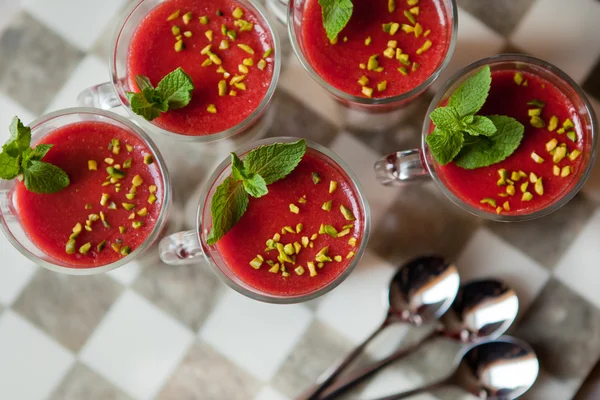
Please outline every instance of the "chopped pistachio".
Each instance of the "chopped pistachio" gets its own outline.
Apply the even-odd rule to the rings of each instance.
[[[409,34],[414,32],[414,27],[411,25],[407,24],[403,24],[402,23],[401,28],[405,33]]]
[[[235,83],[234,86],[238,89],[244,91],[247,89],[246,84],[243,82],[239,82],[241,83]]]
[[[379,55],[377,54],[373,54],[375,55],[370,56],[367,63],[367,70],[371,71],[374,70],[379,67],[379,63],[378,61]]]
[[[500,206],[499,205],[496,209],[496,213],[499,214],[503,211],[503,208]]]
[[[563,122],[562,127],[566,130],[568,130],[574,128],[574,125],[571,119],[569,118],[568,118]]]
[[[350,229],[346,228],[346,229],[341,230],[343,231],[338,232],[337,237],[341,237],[345,236],[351,232]]]
[[[527,101],[527,105],[534,106],[540,108],[541,108],[545,107],[546,103],[543,101],[538,99],[534,99],[528,102]]]
[[[234,20],[234,25],[238,27],[240,32],[248,32],[253,30],[254,24],[242,19],[240,19],[235,21]]]
[[[503,207],[505,211],[510,211],[510,205],[508,201],[504,202],[502,207]]]
[[[309,244],[309,247],[312,248],[314,247],[314,242],[311,241]]]
[[[423,33],[423,29],[421,24],[417,22],[414,28],[414,34],[416,38],[420,37]]]
[[[529,201],[533,199],[533,195],[529,192],[524,192],[522,196],[522,201]]]
[[[497,182],[497,186],[502,186],[506,184],[506,181],[508,177],[508,173],[506,169],[502,168],[497,171],[499,176],[499,178]]]
[[[312,235],[311,234],[310,240],[316,240],[318,238],[318,234],[316,233]]]
[[[412,6],[416,6],[419,2],[419,0],[407,0],[407,4],[412,7]]]
[[[535,183],[534,188],[535,192],[540,196],[544,194],[544,189],[542,180],[544,179],[540,177]]]
[[[532,184],[533,183],[537,182],[538,178],[538,177],[535,173],[531,172],[529,175],[529,180]]]
[[[513,79],[516,84],[520,86],[523,82],[523,77],[522,73],[518,72],[517,71],[514,75]]]
[[[396,57],[398,60],[399,61],[406,66],[408,66],[411,64],[409,60],[409,55],[405,53],[403,54],[401,54]]]
[[[225,96],[227,93],[227,84],[226,80],[220,80],[218,84],[218,90],[219,96]]]
[[[86,243],[79,248],[79,253],[84,254],[82,255],[87,255],[92,246],[90,242],[89,242],[87,243]]]
[[[249,72],[249,71],[248,67],[242,64],[239,64],[238,67],[239,72],[243,73],[244,74],[248,74]]]
[[[295,230],[290,226],[286,226],[283,228],[283,232],[284,231],[288,233],[295,233]]]
[[[269,270],[270,273],[274,273],[276,274],[278,273],[280,268],[280,264],[278,263],[277,263],[273,265]]]
[[[565,133],[565,129],[563,128],[559,128],[556,132],[560,135],[561,135]]]
[[[298,254],[300,251],[302,247],[301,244],[296,241],[296,242],[293,243],[293,247],[294,247],[295,254]]]
[[[358,81],[358,82],[361,86],[365,86],[369,83],[369,79],[365,76],[363,75]]]
[[[565,177],[569,176],[572,171],[571,169],[572,167],[567,165],[562,168],[560,176],[564,178]]]
[[[398,23],[394,22],[392,23],[391,23],[389,31],[390,35],[395,35],[398,31],[399,30],[401,25]]]
[[[69,239],[66,244],[65,249],[65,250],[67,254],[74,254],[76,251],[76,240],[74,239]]]
[[[132,180],[133,187],[134,186],[140,186],[143,182],[143,180],[140,175],[136,175]]]
[[[137,215],[143,217],[147,216],[148,212],[147,208],[146,207],[142,208],[143,209],[137,211]]]
[[[302,245],[305,249],[308,245],[309,243],[309,238],[307,236],[303,236],[301,240],[302,244]]]
[[[105,157],[104,162],[109,165],[113,165],[114,163],[114,159],[112,158],[106,158]]]
[[[408,71],[407,68],[403,67],[399,67],[401,68],[398,68],[398,70],[401,74],[405,76],[408,75]]]
[[[431,40],[428,39],[416,52],[418,56],[419,55],[425,52],[431,48],[432,44]]]
[[[206,38],[211,42],[213,41],[213,36],[214,38],[213,31],[211,30],[207,30],[205,33]]]
[[[339,209],[342,214],[347,221],[354,221],[355,219],[355,217],[351,209],[343,205],[340,205]]]
[[[428,29],[424,32],[423,36],[426,37],[428,37],[431,32],[431,31],[432,30]]]
[[[528,115],[531,117],[536,116],[540,116],[542,111],[541,108],[536,108],[534,109],[529,109],[528,111]]]
[[[262,266],[263,262],[260,258],[256,257],[249,263],[251,267],[255,269],[259,269]]]
[[[209,19],[208,16],[200,16],[199,18],[199,22],[203,25],[207,25],[209,23]]]
[[[409,9],[409,12],[414,15],[418,16],[419,14],[419,7],[413,7]]]
[[[128,246],[122,246],[120,250],[120,254],[123,256],[128,256],[131,252],[131,248]]]
[[[85,209],[88,210],[92,209],[93,206],[91,206],[93,205],[88,203],[85,205]]]
[[[200,65],[203,67],[207,67],[212,65],[213,64],[212,60],[208,59],[207,59]]]
[[[132,222],[132,226],[134,229],[138,229],[143,226],[143,222],[139,221],[134,221]]]
[[[191,21],[193,16],[192,12],[188,12],[182,16],[183,23],[187,25]]]
[[[384,50],[383,54],[386,58],[393,59],[395,55],[396,52],[394,48],[389,47],[385,50]]]
[[[532,116],[530,120],[531,127],[532,126],[536,128],[544,128],[546,125],[545,121],[541,118],[538,116]]]
[[[525,183],[521,184],[520,188],[522,193],[525,193],[527,190],[529,183],[530,182],[523,182]]]
[[[183,41],[181,39],[177,41],[174,46],[174,50],[177,52],[181,52],[185,47]]]
[[[576,149],[575,149],[569,154],[568,158],[572,161],[575,161],[580,155],[581,153],[582,152]]]
[[[550,118],[548,125],[548,127],[547,129],[552,132],[553,131],[557,128],[558,124],[558,117],[554,115]]]
[[[316,256],[315,257],[317,261],[321,261],[318,259],[329,258],[328,255],[329,247],[327,246],[323,248],[316,254]],[[329,260],[330,262],[330,259]]]
[[[417,21],[416,20],[413,14],[406,10],[403,11],[404,16],[408,19],[411,24],[415,25]]]
[[[305,273],[305,269],[301,266],[299,266],[294,269],[295,273],[300,276],[304,274]]]
[[[382,81],[377,84],[377,88],[379,92],[385,91],[387,88],[387,81]]]
[[[323,268],[324,264],[323,262],[318,262],[317,265],[319,269],[322,268]]]
[[[109,194],[103,193],[101,197],[100,203],[102,206],[106,206],[110,197]]]
[[[553,161],[554,163],[558,163],[565,157],[567,152],[567,148],[563,146],[558,146],[555,150],[555,151],[553,155]]]
[[[531,157],[536,163],[540,164],[544,162],[544,159],[536,153],[534,152],[531,153]]]
[[[97,162],[94,160],[89,160],[88,163],[88,169],[91,171],[96,171],[97,169]]]
[[[314,184],[318,184],[321,180],[320,175],[318,173],[314,172],[312,172],[312,179]]]
[[[336,181],[330,181],[329,190],[329,194],[333,194],[336,190],[338,186],[338,182]]]
[[[290,212],[295,213],[293,214],[298,214],[300,210],[295,204],[291,203],[289,206]]]
[[[244,14],[243,10],[239,7],[236,7],[232,14],[234,18],[238,19],[242,17]]]
[[[411,70],[412,72],[416,72],[418,69],[420,65],[420,64],[416,63],[418,62],[413,62],[411,68]]]
[[[350,259],[355,256],[355,252],[353,251],[351,251],[347,254],[346,259]]]
[[[206,46],[200,51],[200,54],[205,55],[210,54],[211,52],[212,44],[210,44]]]
[[[514,185],[508,185],[506,189],[506,193],[511,196],[514,196],[515,192],[516,192],[515,187]]]
[[[338,234],[337,230],[331,225],[325,225],[324,228],[324,232],[330,236],[334,238],[337,238],[337,234]]]
[[[369,98],[371,98],[373,93],[373,89],[369,87],[365,86],[363,86],[361,92],[362,90],[362,94]]]
[[[181,35],[180,34],[181,31],[179,26],[175,25],[173,25],[171,29],[172,30],[172,34],[175,36]]]
[[[577,140],[577,135],[575,131],[568,131],[566,135],[571,141],[576,142]]]
[[[236,40],[237,36],[237,34],[236,32],[232,30],[228,30],[226,34],[229,39],[233,41]]]
[[[332,201],[330,200],[324,203],[323,204],[321,208],[326,211],[328,212],[331,211],[332,203]]]
[[[120,253],[121,247],[122,246],[118,243],[115,243],[111,244],[111,247],[115,252]]]
[[[221,65],[222,63],[222,61],[217,54],[211,52],[211,53],[208,54],[209,58],[213,63],[217,65]]]
[[[152,205],[153,204],[157,201],[157,196],[156,198],[155,194],[150,194],[148,198],[148,203]]]
[[[496,201],[494,199],[490,198],[485,198],[481,200],[480,199],[480,204],[487,204],[493,207],[496,207]]]
[[[117,206],[115,202],[110,202],[108,206],[108,208],[112,210],[116,210],[117,208]]]
[[[178,10],[174,12],[167,18],[167,21],[171,21],[176,19],[179,18],[180,14],[180,10]]]
[[[546,151],[550,152],[556,148],[558,144],[558,140],[554,138],[545,144]]]
[[[353,237],[348,240],[348,244],[353,247],[357,246],[356,245],[357,239],[354,237]]]
[[[266,61],[263,59],[261,59],[257,64],[258,69],[263,71],[266,66]]]
[[[237,46],[241,49],[247,53],[252,55],[254,54],[254,50],[249,46],[245,44],[238,44]]]
[[[553,168],[553,175],[555,176],[559,176],[561,171],[560,167],[556,165],[554,165]]]

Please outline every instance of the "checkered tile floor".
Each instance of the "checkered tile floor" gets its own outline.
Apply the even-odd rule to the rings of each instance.
[[[357,271],[334,292],[308,304],[282,307],[253,302],[224,287],[205,265],[173,268],[161,265],[153,255],[104,276],[80,277],[57,275],[32,265],[0,237],[0,400],[121,400],[132,399],[283,400],[293,398],[327,366],[363,338],[382,320],[381,292],[398,264],[419,253],[436,251],[456,260],[464,279],[488,276],[501,277],[517,290],[522,304],[519,320],[512,333],[530,342],[539,354],[543,368],[539,381],[525,399],[556,400],[571,399],[590,373],[589,387],[597,386],[600,373],[591,371],[600,359],[600,245],[600,164],[582,193],[561,211],[539,221],[507,225],[479,221],[448,203],[432,184],[401,189],[383,188],[373,181],[372,163],[384,153],[415,146],[430,94],[408,110],[399,128],[380,134],[350,134],[339,129],[345,116],[290,56],[276,99],[279,107],[272,135],[304,136],[330,147],[349,163],[364,184],[373,212],[373,238]],[[79,89],[107,80],[106,55],[114,18],[127,4],[129,0],[0,0],[0,127],[7,126],[13,114],[28,122],[45,112],[74,105]],[[527,52],[560,66],[585,88],[600,115],[600,0],[459,0],[459,35],[454,59],[432,90],[436,89],[453,71],[474,60],[505,51]],[[404,362],[395,365],[358,390],[362,399],[413,386],[445,371],[458,348],[442,340]],[[419,334],[405,327],[396,327],[372,345],[362,361],[367,363]],[[222,155],[208,154],[194,167],[194,175],[177,177],[177,194],[181,207],[193,194],[185,188],[197,186],[197,177],[207,173]],[[462,398],[461,394],[451,390],[419,398]],[[600,393],[578,396],[578,400],[600,398]],[[7,131],[0,129],[0,143]]]

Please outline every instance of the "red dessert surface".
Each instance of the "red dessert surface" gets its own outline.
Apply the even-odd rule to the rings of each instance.
[[[334,164],[315,151],[309,149],[296,169],[285,178],[269,186],[269,193],[261,198],[251,198],[248,209],[241,219],[217,244],[218,251],[227,265],[238,278],[250,286],[268,294],[279,296],[298,296],[311,293],[330,284],[349,267],[354,257],[347,258],[349,253],[358,249],[363,238],[365,216],[352,183]],[[277,273],[269,272],[270,266],[266,262],[258,269],[254,269],[249,263],[260,254],[266,259],[277,263],[278,250],[265,251],[266,241],[273,238],[277,232],[281,235],[280,243],[285,244],[297,242],[301,244],[303,236],[310,237],[319,231],[321,224],[331,225],[341,232],[344,226],[353,224],[349,234],[336,238],[321,233],[313,242],[315,247],[303,247],[296,256],[296,263],[284,263],[289,276],[284,278],[281,270]],[[342,256],[342,261],[325,262],[322,268],[317,268],[317,276],[311,277],[306,263],[315,260],[316,253],[329,245],[328,255],[332,258],[337,255]],[[349,222],[340,211],[340,204],[351,209],[356,219]],[[282,228],[288,226],[295,230],[298,223],[303,225],[301,232],[282,234]],[[330,181],[338,181],[338,187],[331,195],[329,192]],[[312,172],[318,173],[321,179],[321,183],[315,184],[312,179]],[[322,210],[322,204],[332,200],[331,211]],[[298,215],[290,212],[290,204],[294,204],[300,208]],[[302,266],[305,270],[304,275],[299,275],[294,271],[297,266]],[[348,243],[350,238],[356,238],[355,247]],[[306,195],[306,203],[302,204],[297,200]]]
[[[384,32],[382,25],[393,22],[415,26],[402,13],[412,8],[404,1],[396,1],[396,9],[392,14],[388,10],[388,0],[353,0],[354,10],[350,21],[339,35],[337,44],[331,44],[323,27],[322,9],[317,0],[307,0],[303,15],[301,41],[308,61],[316,72],[329,84],[344,92],[356,96],[365,97],[358,81],[364,75],[370,80],[366,87],[374,88],[372,97],[391,97],[405,93],[420,85],[439,67],[448,52],[451,36],[451,23],[443,5],[437,0],[420,0],[417,5],[419,12],[414,17],[424,30],[431,32],[425,37],[424,33],[417,37],[412,33],[407,33],[400,29],[394,35]],[[395,40],[402,53],[408,54],[411,65],[405,66],[395,58],[389,59],[383,55],[390,40]],[[358,67],[362,63],[367,64],[370,56],[379,54],[379,65],[385,69],[381,72],[371,71]],[[418,56],[417,51],[428,39],[432,42],[432,47]],[[387,88],[381,92],[377,90],[377,83],[387,80]],[[406,76],[397,70],[401,67],[406,67],[409,72]],[[412,72],[412,62],[419,63],[417,71]],[[371,36],[371,43],[367,46],[364,41]]]
[[[141,75],[148,76],[155,87],[165,75],[180,67],[190,76],[195,87],[190,104],[182,109],[168,111],[152,122],[163,129],[183,135],[199,136],[222,132],[240,123],[256,110],[268,91],[273,75],[273,55],[266,58],[267,64],[263,71],[257,67],[265,52],[274,46],[273,39],[267,27],[257,15],[233,0],[167,0],[155,7],[142,21],[133,34],[129,50],[128,63],[129,86],[131,91],[138,91],[134,76]],[[201,66],[209,58],[200,51],[212,43],[211,51],[222,60],[222,67],[231,75],[226,82],[236,75],[242,75],[238,68],[244,59],[251,58],[254,62],[244,80],[246,91],[228,85],[226,96],[219,96],[217,83],[225,77],[217,71],[219,65]],[[241,32],[234,24],[232,13],[238,6],[244,11],[242,19],[254,24],[253,30]],[[175,51],[176,38],[172,31],[172,26],[179,26],[181,35],[191,31],[192,37],[182,37],[185,48],[179,52]],[[230,30],[236,30],[237,39],[233,41],[220,32],[223,24]],[[246,44],[254,50],[253,56],[236,45]],[[183,22],[183,15],[189,12],[193,15],[188,25]],[[215,104],[217,111],[216,115],[206,111],[209,104]],[[229,41],[229,48],[224,50],[218,49],[222,40]],[[167,18],[180,9],[180,16],[168,22]],[[200,16],[207,16],[209,21],[206,25],[200,23]],[[210,29],[213,33],[213,41],[209,40],[205,34]],[[228,94],[231,89],[237,92],[235,97]],[[217,15],[218,10],[222,12],[222,16]]]
[[[112,244],[122,241],[121,246],[129,246],[132,252],[142,244],[154,228],[162,207],[163,190],[161,174],[156,161],[149,165],[144,164],[144,156],[152,153],[140,139],[125,129],[103,122],[78,122],[58,128],[39,142],[54,145],[42,161],[51,163],[60,167],[70,176],[70,186],[54,194],[38,194],[28,191],[22,182],[17,184],[14,195],[14,203],[23,226],[27,234],[37,247],[55,261],[72,268],[91,268],[107,265],[124,257],[111,248]],[[77,223],[84,225],[90,214],[98,214],[102,211],[110,227],[106,228],[101,220],[93,221],[91,233],[84,229],[76,240],[77,250],[76,254],[66,254],[65,246]],[[122,190],[117,193],[115,185],[102,186],[107,177],[105,157],[114,159],[114,165],[123,165],[125,160],[132,159],[131,168],[122,170],[127,174],[120,181]],[[138,174],[143,180],[143,184],[137,188],[136,197],[131,200],[125,198],[132,186],[132,180]],[[133,229],[129,215],[146,207],[148,212],[147,216],[135,216],[135,220],[144,223],[139,229]],[[107,148],[112,139],[119,139],[121,146],[120,154],[115,154]],[[155,204],[149,204],[150,185],[157,186]],[[79,248],[90,241],[92,246],[87,255],[79,254]],[[97,171],[88,170],[88,160],[97,161]],[[110,196],[107,206],[102,206],[100,202],[104,192]],[[130,211],[124,209],[122,203],[136,204],[135,208]],[[106,247],[98,253],[97,245],[106,240]],[[108,209],[109,202],[115,202],[117,210]],[[124,234],[119,233],[119,226],[127,227]],[[126,144],[133,146],[133,151],[127,151]],[[86,209],[86,204],[91,204],[91,209]]]
[[[588,139],[583,133],[580,118],[573,104],[566,95],[548,80],[528,72],[520,72],[528,86],[516,84],[514,78],[516,71],[492,71],[492,82],[489,96],[484,106],[478,114],[485,115],[506,115],[514,118],[523,124],[525,128],[523,140],[515,152],[502,162],[487,167],[470,170],[461,168],[452,163],[436,168],[441,180],[457,197],[472,206],[490,212],[495,212],[495,207],[479,202],[485,198],[493,198],[500,207],[508,200],[511,211],[501,210],[502,215],[525,215],[544,209],[558,200],[568,192],[578,180],[583,159],[581,155],[573,161],[566,157],[557,164],[553,163],[553,156],[545,148],[547,142],[557,138],[558,144],[565,143],[569,154],[574,150],[583,152],[584,144]],[[529,176],[514,183],[516,191],[515,196],[501,197],[498,193],[506,193],[507,186],[497,186],[499,169],[506,169],[510,177],[513,171],[523,171]],[[526,103],[537,98],[546,103],[542,110],[541,117],[546,123],[546,128],[536,128],[531,125],[528,110],[537,108]],[[521,184],[528,181],[530,172],[542,178],[544,193],[541,197],[534,191],[534,185],[530,182],[527,189],[533,196],[532,200],[523,202]],[[566,130],[577,132],[577,143],[570,140],[566,133],[560,134],[557,131],[568,117],[573,121],[574,128]],[[555,176],[553,170],[555,164],[560,168],[571,165],[572,171],[567,177]],[[552,116],[557,116],[559,121],[558,128],[552,132],[548,130],[548,123]],[[544,159],[544,163],[536,163],[532,158],[533,151]]]

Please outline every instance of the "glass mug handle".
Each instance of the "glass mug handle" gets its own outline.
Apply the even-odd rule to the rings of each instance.
[[[430,178],[429,173],[424,163],[421,150],[413,149],[414,150],[401,151],[390,154],[375,163],[375,167],[376,179],[382,184],[388,186],[403,186],[408,183],[425,180]]]
[[[159,254],[162,261],[167,264],[174,265],[182,265],[195,263],[204,257],[204,252],[198,240],[197,231],[192,229],[191,231],[179,232],[166,237],[161,240],[159,246]]]
[[[118,107],[121,105],[119,98],[111,82],[107,82],[87,88],[78,95],[77,100],[77,105],[83,107],[90,107],[108,110]]]

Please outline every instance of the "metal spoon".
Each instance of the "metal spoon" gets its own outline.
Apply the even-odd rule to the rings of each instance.
[[[315,400],[365,348],[373,339],[389,325],[400,322],[412,324],[418,326],[425,322],[438,318],[448,310],[457,295],[460,279],[456,267],[438,256],[427,256],[414,259],[403,265],[391,280],[388,293],[388,313],[381,325],[343,360],[334,365],[317,379],[317,383],[297,398],[297,400]]]
[[[333,399],[364,381],[389,364],[413,352],[426,342],[441,336],[447,337],[465,343],[476,343],[481,341],[494,339],[504,334],[514,321],[518,313],[519,307],[518,298],[515,291],[499,280],[487,279],[469,282],[461,287],[455,300],[448,312],[441,319],[441,326],[416,344],[407,348],[402,349],[364,369],[356,372],[346,379],[332,385],[320,399],[325,400]]]
[[[534,351],[527,343],[512,337],[506,336],[496,340],[483,342],[472,346],[457,358],[455,362],[456,367],[452,374],[443,380],[426,385],[420,388],[377,399],[378,400],[394,400],[403,399],[424,392],[450,385],[459,387],[481,399],[490,400],[512,400],[519,397],[531,388],[537,378],[539,371],[539,361]]]

